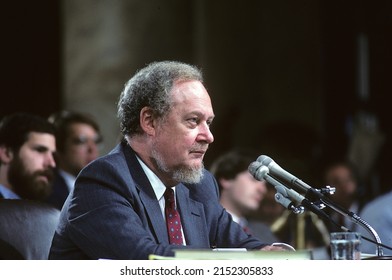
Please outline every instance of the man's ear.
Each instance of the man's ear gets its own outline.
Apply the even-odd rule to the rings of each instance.
[[[222,178],[220,178],[219,181],[219,183],[222,188],[222,189],[226,189],[230,187],[231,183],[231,180]]]
[[[0,145],[0,161],[2,164],[6,164],[10,163],[13,159],[14,158],[14,154],[12,150],[9,148],[3,145]]]
[[[155,135],[156,124],[156,120],[154,118],[153,112],[151,108],[149,107],[144,107],[140,112],[140,125],[144,132],[147,134],[152,136]]]

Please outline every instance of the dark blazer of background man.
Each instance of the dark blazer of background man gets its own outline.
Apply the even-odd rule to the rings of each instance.
[[[86,113],[67,111],[61,111],[53,114],[47,119],[56,127],[56,146],[57,146],[55,175],[52,194],[45,201],[59,209],[61,209],[67,197],[74,186],[74,183],[78,174],[87,164],[96,159],[99,155],[99,146],[102,141],[99,125],[92,116]]]

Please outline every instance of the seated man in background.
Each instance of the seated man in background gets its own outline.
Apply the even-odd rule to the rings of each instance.
[[[381,248],[385,256],[392,256],[392,189],[388,192],[378,196],[369,202],[365,204],[360,212],[359,216],[373,228],[377,234],[381,241],[381,243],[389,247],[390,248],[382,247]],[[361,252],[368,254],[377,254],[378,250],[375,244],[366,240],[362,237],[361,244]],[[368,232],[366,228],[358,224],[357,224],[355,230],[361,234],[361,236],[369,238],[370,240],[374,240],[374,236]]]
[[[325,168],[324,177],[325,184],[335,188],[336,189],[335,193],[330,196],[331,200],[345,209],[354,213],[359,214],[362,204],[359,198],[359,193],[357,181],[353,167],[348,163],[344,161],[337,161],[331,163]],[[345,227],[350,230],[354,230],[355,224],[350,218],[328,208],[327,208],[329,216],[332,219],[338,224]],[[334,231],[338,230],[334,226],[329,224],[330,230]]]
[[[57,152],[56,157],[57,168],[55,174],[56,174],[53,186],[53,191],[46,201],[59,209],[61,209],[70,191],[73,189],[76,177],[83,167],[99,156],[99,146],[102,141],[98,124],[90,115],[82,113],[76,112],[61,111],[50,116],[49,121],[55,125],[56,129]]]
[[[247,216],[258,209],[260,204],[267,192],[267,181],[257,181],[249,172],[248,168],[250,164],[257,157],[253,157],[249,154],[243,151],[237,150],[233,150],[222,155],[215,160],[211,166],[210,170],[217,180],[220,192],[220,203],[231,215],[234,221],[241,225],[246,232],[270,243],[277,242],[278,238],[273,233],[268,225],[256,219],[248,220]]]
[[[51,187],[54,177],[53,170],[55,167],[54,153],[56,152],[55,129],[48,121],[38,116],[25,113],[17,113],[5,117],[1,120],[0,127],[0,197],[10,199],[26,199],[42,201],[46,199],[51,192]]]

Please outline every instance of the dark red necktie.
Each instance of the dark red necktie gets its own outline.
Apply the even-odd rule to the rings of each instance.
[[[248,223],[246,219],[242,218],[241,218],[239,222],[239,223],[243,229],[248,235],[252,235],[252,231],[251,230],[248,226]]]
[[[252,235],[252,232],[248,226],[243,226],[243,230],[249,235]]]
[[[166,190],[164,194],[165,202],[165,214],[168,233],[169,239],[170,244],[175,244],[182,245],[183,243],[183,238],[181,230],[181,223],[180,216],[176,208],[175,200],[174,196],[174,192],[172,188],[166,188]]]

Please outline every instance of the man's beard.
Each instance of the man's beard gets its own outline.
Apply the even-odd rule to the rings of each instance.
[[[169,173],[174,181],[179,182],[192,184],[200,182],[204,175],[203,171],[204,167],[203,161],[200,167],[192,167],[183,165],[177,167],[173,170],[167,167],[166,163],[162,155],[155,149],[152,150],[152,155],[156,163],[159,170],[165,173]]]
[[[42,201],[50,195],[52,191],[52,185],[54,174],[52,169],[42,170],[36,171],[31,174],[26,173],[24,163],[17,156],[11,164],[8,174],[9,181],[13,188],[14,192],[24,199],[40,200]],[[44,176],[48,178],[48,182],[43,181],[38,179],[39,176]]]

